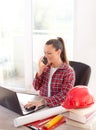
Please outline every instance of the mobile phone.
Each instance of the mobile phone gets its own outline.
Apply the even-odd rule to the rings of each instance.
[[[47,58],[44,56],[42,62],[46,65],[48,62]]]

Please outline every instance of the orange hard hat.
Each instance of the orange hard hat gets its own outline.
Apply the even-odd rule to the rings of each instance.
[[[64,108],[70,109],[81,108],[87,107],[94,103],[95,100],[93,96],[88,87],[79,85],[80,86],[76,86],[69,91],[64,102],[61,104]]]

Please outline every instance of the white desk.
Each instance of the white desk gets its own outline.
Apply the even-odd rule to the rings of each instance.
[[[29,130],[29,128],[22,126],[24,127],[21,127],[15,128],[13,123],[13,119],[19,116],[21,116],[16,113],[7,109],[4,107],[3,108],[0,104],[0,130],[23,130],[21,129],[25,130]]]
[[[0,130],[32,130],[28,128],[23,126],[16,128],[14,126],[13,122],[14,118],[16,118],[20,116],[16,113],[7,109],[4,107],[0,106]],[[58,128],[54,129],[56,130],[86,130],[84,129],[77,128],[75,127],[69,126],[65,124],[60,125]]]

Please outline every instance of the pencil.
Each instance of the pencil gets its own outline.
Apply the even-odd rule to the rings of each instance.
[[[64,115],[60,114],[56,116],[44,125],[44,129],[46,129],[46,130],[52,127],[64,118]]]

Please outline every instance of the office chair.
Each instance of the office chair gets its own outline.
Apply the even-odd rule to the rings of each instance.
[[[76,76],[75,86],[78,85],[83,85],[87,86],[88,85],[91,73],[91,67],[88,65],[87,64],[75,61],[69,61],[70,66],[74,68]]]

